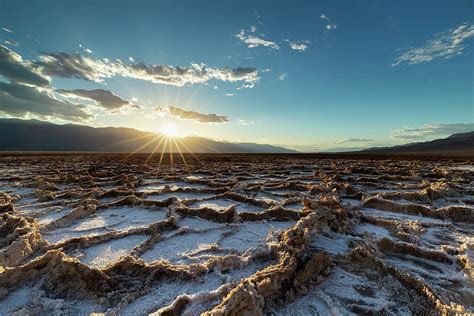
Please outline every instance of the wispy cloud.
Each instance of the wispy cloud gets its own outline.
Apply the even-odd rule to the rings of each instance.
[[[10,39],[6,39],[5,41],[4,39],[4,43],[8,45],[14,46],[15,47],[19,46],[18,42],[15,41]]]
[[[81,98],[89,99],[95,101],[97,105],[98,105],[110,111],[114,111],[119,109],[125,106],[130,105],[136,107],[133,103],[122,99],[110,91],[102,89],[88,90],[81,89],[69,90],[61,89],[57,89],[56,92],[66,95],[71,96],[75,96]]]
[[[348,139],[343,139],[336,142],[335,142],[336,144],[351,143],[369,142],[373,141],[372,139],[360,138],[346,138]]]
[[[456,133],[460,133],[474,131],[474,123],[435,123],[431,124],[427,124],[421,127],[413,128],[404,128],[398,129],[393,131],[392,138],[398,139],[409,140],[423,140],[428,138],[444,136],[448,136]]]
[[[254,122],[252,121],[250,121],[242,119],[238,119],[236,123],[238,125],[242,125],[246,126],[254,124]]]
[[[253,67],[223,68],[214,68],[203,64],[193,63],[189,66],[185,67],[177,67],[166,65],[148,65],[144,63],[138,63],[126,64],[119,60],[111,61],[107,58],[99,59],[79,54],[61,53],[46,53],[40,56],[40,60],[34,64],[42,70],[45,75],[68,78],[76,78],[101,83],[106,78],[117,76],[144,80],[156,83],[180,86],[191,84],[200,84],[205,83],[211,80],[218,80],[228,82],[238,82],[240,81],[252,86],[259,81],[259,70]]]
[[[187,110],[172,106],[168,107],[161,107],[157,108],[158,112],[163,114],[183,119],[192,120],[196,122],[203,123],[224,123],[229,122],[229,116],[223,116],[215,114],[205,114],[193,111]]]
[[[280,48],[278,44],[277,43],[273,41],[265,40],[264,38],[249,34],[247,34],[245,30],[241,30],[236,36],[239,40],[246,44],[248,48],[253,48],[261,46],[266,47],[273,49],[278,49]]]
[[[1,27],[2,30],[11,34],[15,34],[14,33],[12,30],[5,27]]]
[[[278,80],[285,80],[286,76],[287,78],[287,73],[284,73],[278,76]]]
[[[328,30],[333,30],[337,29],[338,25],[334,24],[327,24],[325,28]]]
[[[447,59],[461,55],[466,47],[465,41],[470,38],[474,37],[474,25],[471,25],[466,22],[453,29],[437,34],[433,39],[429,40],[421,46],[407,49],[400,52],[395,59],[392,66],[397,66],[403,64],[408,64],[412,65],[431,61],[438,58]]]
[[[235,93],[226,93],[225,95],[229,97],[231,97],[235,96]]]

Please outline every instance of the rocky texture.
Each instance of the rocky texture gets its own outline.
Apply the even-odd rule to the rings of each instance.
[[[473,268],[474,166],[468,163],[444,161],[408,160],[317,159],[309,156],[234,155],[184,155],[174,159],[136,155],[78,155],[3,155],[0,159],[0,314],[39,314],[70,315],[94,313],[175,315],[350,314],[432,314],[445,315],[474,312]]]

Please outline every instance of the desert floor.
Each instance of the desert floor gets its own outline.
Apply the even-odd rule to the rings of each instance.
[[[408,157],[403,158],[300,155],[174,155],[172,164],[167,154],[160,163],[160,156],[113,154],[2,154],[0,161],[0,314],[36,314],[87,315],[94,312],[119,315],[168,314],[275,315],[422,314],[474,313],[474,162],[460,158],[455,160]]]

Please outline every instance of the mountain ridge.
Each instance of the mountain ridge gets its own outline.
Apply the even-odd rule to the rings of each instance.
[[[95,127],[73,124],[66,124],[62,125],[36,120],[6,119],[0,119],[0,151],[70,151],[93,152],[138,152],[143,153],[169,151],[169,146],[165,147],[159,134],[141,131],[133,128],[121,127]],[[298,153],[296,151],[275,145],[250,143],[234,143],[214,140],[197,136],[188,136],[177,141],[178,145],[171,145],[172,152],[218,153]]]
[[[415,142],[389,147],[374,147],[361,150],[359,153],[409,153],[438,152],[461,151],[474,151],[474,131],[469,132],[453,134],[445,138],[422,142]]]

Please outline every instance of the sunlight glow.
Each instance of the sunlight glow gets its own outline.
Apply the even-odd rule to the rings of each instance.
[[[175,124],[171,123],[166,123],[162,125],[160,131],[161,133],[168,137],[179,137],[180,135],[180,134]]]

